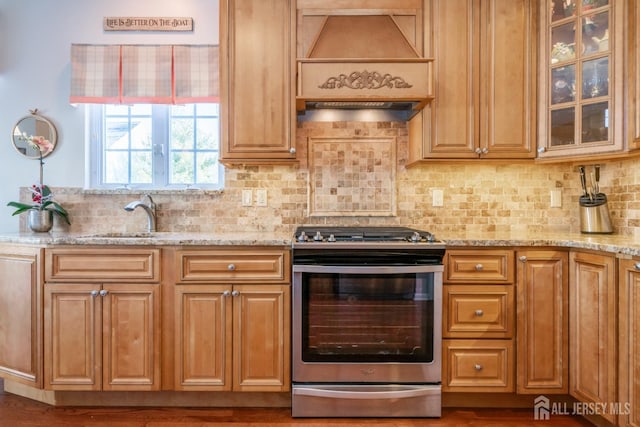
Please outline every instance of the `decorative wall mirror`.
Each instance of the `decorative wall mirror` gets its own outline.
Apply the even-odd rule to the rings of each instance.
[[[15,149],[21,154],[30,159],[38,159],[46,157],[55,149],[57,142],[57,132],[55,127],[51,121],[44,117],[37,114],[37,109],[30,111],[31,115],[26,116],[20,119],[13,128],[12,137],[12,142]]]

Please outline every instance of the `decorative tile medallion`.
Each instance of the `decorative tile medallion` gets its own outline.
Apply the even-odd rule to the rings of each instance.
[[[394,216],[396,212],[396,137],[328,138],[309,137],[308,141],[309,177],[309,212],[311,216]]]

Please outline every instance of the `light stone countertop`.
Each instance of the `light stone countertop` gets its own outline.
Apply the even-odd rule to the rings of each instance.
[[[16,233],[0,234],[0,243],[14,243],[49,246],[62,245],[111,245],[134,246],[284,246],[291,246],[292,236],[267,232],[263,233],[252,231],[247,232],[198,233],[158,232],[152,234],[144,233],[113,233],[91,234],[49,233]],[[454,236],[436,235],[450,247],[558,247],[586,249],[631,256],[640,256],[640,242],[629,236],[597,234],[565,233],[536,233],[532,234],[522,233],[484,233],[470,233]]]

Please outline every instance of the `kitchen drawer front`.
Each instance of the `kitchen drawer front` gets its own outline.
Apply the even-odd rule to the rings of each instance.
[[[514,252],[510,250],[448,250],[445,257],[445,281],[455,283],[485,283],[489,284],[494,283],[512,283],[514,280]]]
[[[443,340],[443,391],[484,392],[514,392],[514,353],[512,340]]]
[[[443,337],[448,338],[512,338],[514,327],[514,293],[513,286],[507,285],[478,286],[474,285],[445,285],[443,296],[443,307],[445,311],[444,319]]]
[[[71,249],[56,248],[45,250],[45,281],[50,282],[56,281],[109,282],[117,281],[138,282],[160,282],[160,249],[139,249],[133,248],[113,249],[109,248],[101,249],[94,248],[86,249]]]
[[[178,262],[179,281],[188,282],[198,281],[215,282],[258,282],[267,281],[271,283],[290,282],[290,271],[289,252],[285,250],[262,250],[248,249],[246,250],[203,251],[180,251],[177,258]]]

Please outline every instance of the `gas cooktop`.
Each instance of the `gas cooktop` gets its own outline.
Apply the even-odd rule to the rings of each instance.
[[[368,246],[379,247],[388,245],[405,244],[417,245],[417,244],[440,245],[445,244],[437,239],[431,232],[405,227],[352,227],[329,226],[304,226],[296,228],[294,246],[303,246],[307,247],[314,244],[321,244],[323,245],[347,243],[352,244],[368,244]]]

